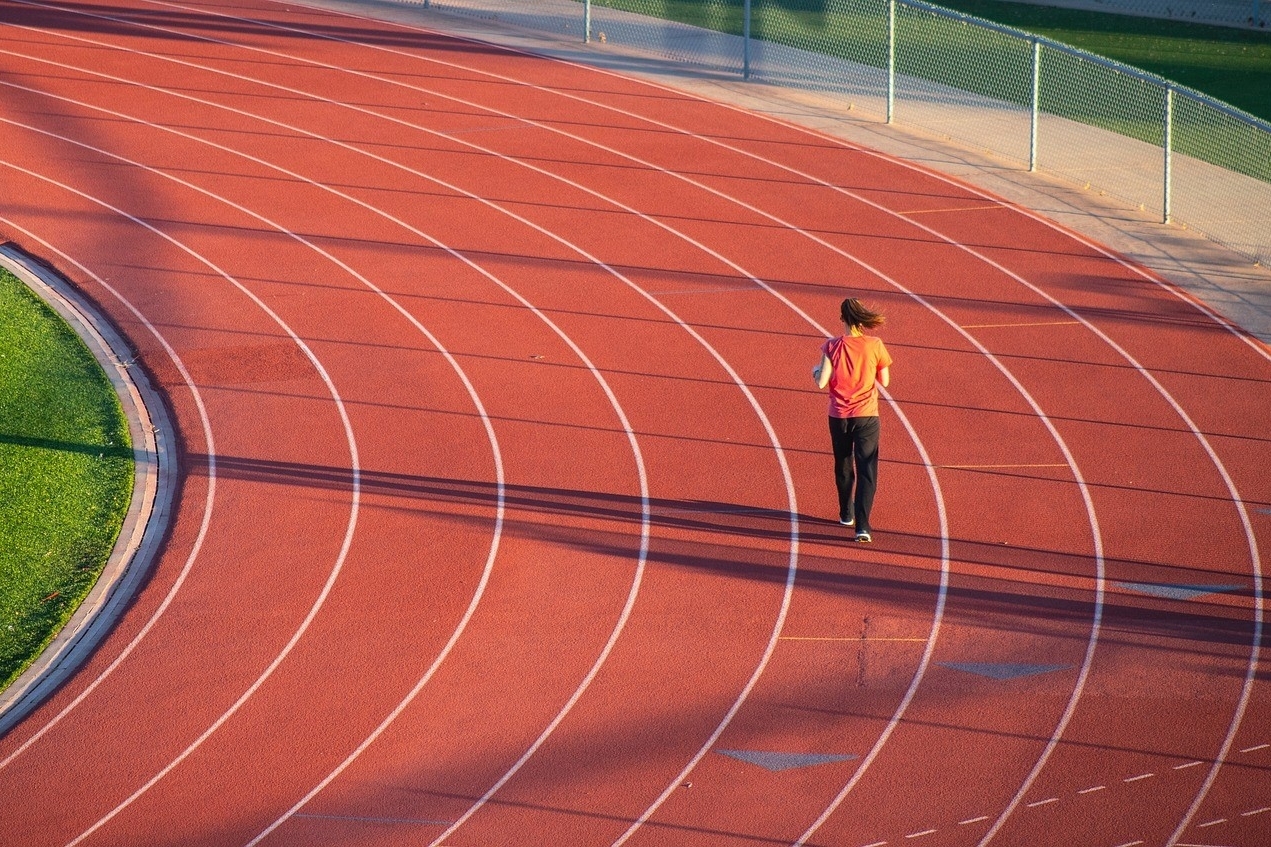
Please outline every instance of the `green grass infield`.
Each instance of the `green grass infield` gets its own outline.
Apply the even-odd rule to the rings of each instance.
[[[0,690],[20,675],[52,640],[92,588],[107,563],[131,500],[134,466],[128,426],[120,401],[101,366],[75,332],[42,300],[8,271],[0,269]]]

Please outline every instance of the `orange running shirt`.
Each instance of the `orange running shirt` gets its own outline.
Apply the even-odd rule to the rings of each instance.
[[[829,417],[846,418],[879,416],[877,376],[879,369],[890,367],[892,360],[880,338],[866,335],[853,336],[847,335],[828,340],[821,350],[834,367],[829,382]]]

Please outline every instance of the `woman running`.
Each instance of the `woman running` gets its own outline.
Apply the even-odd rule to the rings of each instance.
[[[812,373],[820,389],[829,388],[829,421],[835,464],[835,478],[838,495],[840,524],[855,528],[855,541],[872,542],[869,517],[876,489],[880,425],[879,421],[878,388],[888,386],[892,360],[880,338],[864,334],[863,329],[874,329],[885,323],[885,316],[865,308],[856,298],[848,298],[840,305],[845,334],[828,340],[822,347],[822,360]]]

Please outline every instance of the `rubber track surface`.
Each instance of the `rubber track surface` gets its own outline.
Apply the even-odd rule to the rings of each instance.
[[[0,3],[0,229],[63,271],[117,323],[170,403],[180,442],[181,493],[169,536],[143,589],[87,665],[0,742],[0,844],[9,845],[883,845],[1265,845],[1271,842],[1271,696],[1264,653],[1264,566],[1271,546],[1271,356],[1170,287],[1079,238],[968,187],[828,138],[622,76],[401,25],[255,0]],[[897,363],[883,415],[883,457],[873,545],[854,545],[836,521],[824,402],[808,373],[848,293],[887,313],[883,336]]]

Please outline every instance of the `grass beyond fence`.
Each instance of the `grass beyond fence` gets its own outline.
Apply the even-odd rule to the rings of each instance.
[[[1271,33],[1166,20],[1065,9],[990,0],[941,0],[938,5],[1058,41],[1157,75],[1218,99],[1264,120],[1271,121]]]
[[[10,273],[0,269],[0,689],[8,685],[39,655],[90,591],[107,562],[130,502],[134,468],[127,422],[117,396],[99,364],[80,339],[52,309]]]

